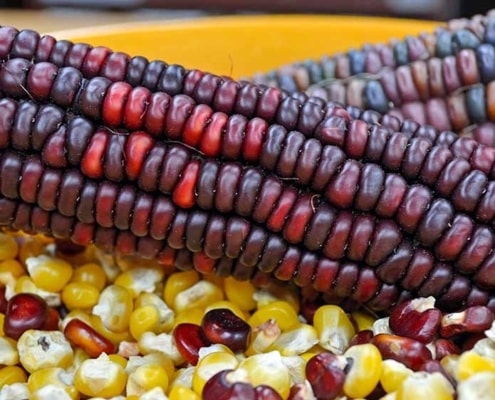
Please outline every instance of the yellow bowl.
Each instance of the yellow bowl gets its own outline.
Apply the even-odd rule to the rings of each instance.
[[[414,20],[342,16],[297,15],[271,15],[269,16],[243,16],[213,17],[198,19],[169,21],[152,23],[129,23],[98,28],[89,28],[50,32],[59,39],[88,42],[93,45],[102,45],[134,55],[140,55],[153,59],[160,59],[170,63],[178,63],[190,68],[196,68],[222,75],[237,77],[246,76],[292,62],[346,50],[367,43],[386,42],[392,38],[402,38],[407,35],[415,35],[425,31],[431,31],[440,23]]]

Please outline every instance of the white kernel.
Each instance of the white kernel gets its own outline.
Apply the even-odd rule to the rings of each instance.
[[[0,390],[0,400],[25,400],[31,397],[30,391],[29,391],[27,383],[14,383],[10,385],[4,385]]]
[[[174,379],[170,386],[171,389],[173,386],[180,385],[190,389],[192,389],[193,376],[195,371],[195,366],[189,366],[191,367],[182,368],[177,371]]]
[[[72,364],[73,358],[73,351],[70,344],[61,331],[54,331],[28,330],[22,334],[17,343],[17,347],[20,361],[23,367],[30,372],[43,368],[52,367],[58,367],[67,368]]]
[[[158,283],[163,279],[164,275],[164,271],[161,271],[155,268],[146,268],[136,267],[138,268],[133,268],[125,272],[126,278],[130,278],[132,282],[131,283],[129,288],[133,291],[136,296],[142,293],[153,293],[156,289]],[[120,276],[116,278],[116,284],[119,284],[119,278]],[[126,287],[128,285],[122,285]]]
[[[159,387],[156,387],[140,395],[139,399],[142,400],[168,400],[168,398],[163,391],[163,389]]]
[[[319,342],[318,334],[315,328],[310,325],[302,324],[301,326],[281,334],[270,347],[273,350],[277,350],[284,356],[289,356],[301,354],[307,351]]]
[[[70,396],[65,389],[60,386],[53,384],[48,384],[35,391],[30,399],[35,400],[73,400],[71,396]]]
[[[383,334],[381,333],[388,334],[392,334],[392,332],[389,325],[389,317],[384,317],[386,318],[377,319],[373,324],[372,330],[374,335]]]
[[[176,345],[172,335],[167,333],[162,333],[157,335],[152,332],[145,332],[141,337],[138,343],[140,349],[142,353],[147,354],[154,352],[162,353],[169,357],[173,361],[175,365],[180,365],[185,362]]]
[[[473,375],[467,379],[460,382],[457,387],[458,400],[491,400],[495,398],[495,373],[491,372],[480,372]]]

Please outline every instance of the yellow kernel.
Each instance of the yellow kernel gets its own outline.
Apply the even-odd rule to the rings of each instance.
[[[248,376],[249,382],[254,386],[265,384],[271,387],[277,391],[284,400],[289,396],[291,380],[288,367],[285,365],[279,352],[273,351],[268,353],[258,354],[249,357],[243,360],[239,365],[239,369],[242,369],[246,371]]]
[[[134,339],[139,340],[143,333],[149,331],[157,333],[159,320],[159,315],[158,311],[155,307],[151,305],[139,307],[133,310],[130,316],[130,321],[129,326],[130,332]]]
[[[61,304],[61,298],[60,293],[51,292],[43,290],[37,287],[30,277],[27,275],[19,277],[15,282],[14,291],[16,293],[31,293],[36,294],[43,298],[47,303],[48,305],[56,307]]]
[[[66,307],[70,310],[77,309],[89,309],[98,303],[100,293],[97,288],[92,285],[88,283],[80,282],[73,282],[65,286],[62,291],[61,296],[62,301]]]
[[[352,365],[346,376],[343,389],[345,394],[350,397],[355,398],[365,397],[373,391],[377,385],[380,379],[382,371],[382,359],[381,354],[377,347],[369,343],[351,346],[344,354],[344,358],[353,360]]]
[[[169,383],[168,375],[163,367],[155,364],[146,364],[139,366],[129,374],[126,387],[126,395],[140,395],[156,387],[160,388],[165,392],[167,391]]]
[[[25,261],[30,257],[35,257],[40,255],[45,254],[46,245],[47,243],[39,238],[31,237],[26,236],[22,241],[19,247],[18,254],[18,258],[21,263],[25,265]]]
[[[264,352],[279,338],[281,334],[281,330],[278,324],[275,319],[271,319],[259,326],[252,329],[252,334],[250,337],[250,342],[248,347],[245,353],[248,356]]]
[[[159,319],[158,323],[157,332],[170,332],[173,327],[175,314],[173,310],[168,306],[162,298],[157,295],[153,293],[142,293],[135,299],[134,306],[136,308],[147,306],[153,306],[158,312]]]
[[[98,303],[92,308],[92,313],[100,317],[105,327],[114,332],[120,333],[126,331],[129,326],[130,317],[133,307],[133,299],[131,294],[127,289],[113,284],[108,286],[101,292]]]
[[[420,372],[416,372],[405,379],[397,390],[396,395],[396,400],[421,400],[425,399],[446,400],[454,400],[454,390],[448,380],[439,372],[430,373]]]
[[[473,375],[480,372],[495,372],[495,360],[490,358],[481,356],[473,351],[466,351],[461,354],[458,359],[457,366],[457,370],[455,376],[460,381],[467,379]]]
[[[181,312],[177,313],[174,319],[173,324],[174,329],[178,324],[183,323],[193,323],[197,325],[201,325],[201,322],[205,312],[203,308],[196,308],[192,309],[187,309]]]
[[[128,360],[124,357],[118,354],[110,354],[108,356],[111,361],[116,363],[120,365],[125,369],[127,365]]]
[[[160,352],[153,352],[143,356],[139,356],[130,358],[127,364],[126,368],[126,372],[129,373],[137,367],[141,365],[147,364],[158,365],[164,369],[167,374],[169,381],[171,381],[174,379],[175,371],[175,366],[171,358]]]
[[[162,280],[164,276],[163,270],[155,268],[136,267],[123,272],[119,275],[118,275],[113,284],[124,287],[131,292],[133,297],[137,297],[141,293],[145,292],[151,293],[155,291],[158,285]]]
[[[246,320],[246,316],[244,312],[235,304],[229,301],[225,300],[221,300],[208,305],[204,311],[204,313],[206,313],[211,310],[216,309],[228,309],[234,313],[236,315],[243,320]]]
[[[174,300],[173,308],[177,313],[195,308],[199,308],[203,309],[213,302],[223,300],[223,291],[217,286],[212,283],[205,280],[201,280],[190,287],[178,293]]]
[[[0,339],[0,365],[4,365],[12,366],[18,364],[19,360],[19,355],[17,346],[16,341],[8,337],[2,336]]]
[[[103,322],[100,316],[91,314],[89,318],[89,325],[93,327],[96,331],[116,345],[124,341],[132,341],[133,339],[128,329],[122,332],[115,332],[107,328]]]
[[[234,369],[238,366],[239,362],[233,354],[226,352],[214,352],[206,355],[199,360],[193,373],[192,387],[197,394],[201,394],[204,386],[211,377],[222,370],[230,369]]]
[[[256,290],[250,281],[239,281],[232,277],[228,277],[224,279],[224,289],[227,299],[244,311],[250,311],[256,308],[256,302],[254,299],[254,295]]]
[[[0,233],[0,260],[4,260],[13,259],[18,255],[19,247],[14,237],[8,234],[4,233]]]
[[[173,386],[168,396],[170,400],[201,400],[201,399],[200,395],[196,393],[192,390],[182,385],[177,385]]]
[[[380,379],[380,382],[385,392],[390,393],[395,392],[406,378],[413,374],[413,371],[407,367],[402,363],[391,359],[387,359],[382,361],[382,371]]]
[[[28,379],[28,387],[32,394],[48,385],[54,385],[61,388],[69,395],[71,399],[79,399],[79,394],[77,390],[73,385],[66,383],[69,377],[67,373],[63,368],[55,367],[50,367],[48,368],[43,368],[32,372]]]
[[[27,375],[24,369],[18,366],[5,366],[0,369],[0,388],[6,385],[9,385],[14,383],[23,382],[27,382]]]
[[[90,397],[101,397],[108,398],[120,395],[124,391],[127,379],[124,368],[119,364],[110,360],[107,355],[103,354],[96,359],[89,359],[83,362],[79,368],[75,371],[74,378],[74,385],[77,390],[83,394]]]
[[[198,271],[193,270],[186,271],[176,272],[170,275],[167,279],[165,283],[163,298],[169,307],[174,308],[174,302],[177,295],[181,292],[187,289],[192,286],[199,281],[200,277]]]
[[[0,314],[0,336],[5,336],[4,329],[5,314],[1,313]]]
[[[88,354],[83,350],[78,347],[74,349],[74,351],[73,362],[71,366],[71,369],[76,369],[86,360],[90,358]]]
[[[293,308],[297,315],[300,309],[300,296],[298,292],[292,288],[285,286],[274,286],[269,289],[262,289],[255,291],[254,298],[256,301],[258,309],[262,308],[268,305],[273,302],[283,301],[289,303]]]
[[[333,305],[320,306],[314,313],[313,324],[318,333],[320,344],[322,347],[336,354],[342,354],[349,346],[350,341],[355,334],[355,329],[351,321],[345,312],[340,307]]]
[[[107,280],[106,275],[103,268],[99,264],[93,263],[89,263],[82,265],[74,270],[71,282],[78,283],[85,283],[93,285],[100,292],[104,289]]]
[[[5,273],[11,274],[14,278],[18,278],[21,276],[26,275],[27,272],[23,265],[17,260],[15,259],[9,259],[1,262],[0,263],[0,275],[3,274],[7,274]]]
[[[27,269],[31,278],[37,287],[43,290],[51,292],[60,292],[69,281],[71,279],[73,271],[72,265],[62,259],[43,255],[36,257],[30,257],[26,259],[26,263]]]
[[[373,325],[376,320],[376,318],[371,315],[367,312],[361,310],[357,310],[357,311],[352,312],[351,316],[356,325],[357,331],[369,330],[373,330]]]
[[[275,319],[277,323],[282,331],[286,331],[297,327],[300,323],[298,316],[292,305],[285,301],[273,301],[254,312],[247,322],[250,326],[254,328],[259,326],[271,319]]]

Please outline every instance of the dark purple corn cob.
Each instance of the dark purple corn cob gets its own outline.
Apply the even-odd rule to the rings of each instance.
[[[52,62],[32,63],[25,58],[10,58],[0,69],[1,114],[0,123],[0,164],[1,224],[11,228],[43,233],[82,244],[95,243],[107,250],[135,253],[165,261],[175,260],[179,266],[232,275],[244,279],[262,279],[267,276],[315,288],[330,297],[350,298],[380,311],[393,304],[416,295],[437,297],[444,308],[459,308],[466,305],[491,304],[493,257],[492,205],[487,190],[491,190],[492,152],[472,140],[457,141],[452,133],[440,134],[429,128],[409,122],[403,124],[405,134],[364,121],[351,120],[347,111],[297,93],[279,103],[273,100],[260,101],[256,108],[267,114],[266,119],[244,107],[244,95],[222,102],[198,100],[205,92],[193,90],[196,101],[186,93],[171,94],[97,76],[88,80],[74,67],[57,68]],[[91,64],[86,56],[81,67],[87,76],[102,72]],[[115,54],[100,49],[100,59]],[[433,146],[433,141],[445,141],[448,145]],[[267,89],[247,85],[257,93]]]

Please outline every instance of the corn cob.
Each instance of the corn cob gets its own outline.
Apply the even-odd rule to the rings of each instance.
[[[445,178],[434,188],[439,189],[448,198],[457,186],[461,188],[453,197],[452,204],[446,200],[434,198],[430,191],[422,186],[408,187],[409,196],[400,197],[392,209],[384,200],[382,208],[374,208],[380,196],[387,198],[382,191],[381,185],[385,182],[390,182],[390,196],[397,195],[392,188],[397,186],[405,188],[407,180],[417,181],[416,173],[423,168],[425,155],[431,147],[428,141],[417,139],[409,144],[414,150],[409,153],[409,161],[401,162],[403,155],[396,151],[407,142],[409,136],[397,134],[394,138],[400,146],[385,151],[385,144],[390,137],[390,131],[380,131],[375,127],[378,136],[368,139],[366,135],[370,126],[348,121],[344,118],[327,118],[322,125],[329,129],[320,134],[324,142],[329,139],[331,144],[348,145],[345,152],[335,146],[328,146],[328,157],[336,157],[340,160],[333,170],[328,170],[317,153],[323,148],[314,141],[306,141],[302,133],[284,131],[282,127],[278,127],[260,119],[252,119],[252,142],[244,141],[242,135],[248,124],[246,118],[220,113],[214,108],[220,106],[221,111],[240,111],[227,103],[219,104],[214,101],[211,108],[203,104],[196,105],[192,99],[182,94],[171,96],[159,91],[151,94],[150,90],[139,86],[133,89],[131,84],[118,81],[113,83],[107,78],[97,76],[91,79],[83,78],[82,73],[73,67],[57,68],[53,63],[43,62],[33,64],[25,58],[12,58],[18,55],[28,56],[32,53],[23,53],[16,44],[30,42],[18,38],[24,34],[18,33],[14,45],[6,46],[14,50],[0,72],[0,90],[5,96],[30,97],[38,101],[51,101],[73,112],[80,112],[111,129],[119,129],[123,125],[129,129],[145,129],[155,136],[166,130],[169,139],[181,141],[188,146],[198,146],[204,138],[203,130],[207,120],[212,119],[213,112],[221,117],[220,126],[228,121],[232,121],[232,142],[228,142],[230,135],[226,134],[227,141],[223,143],[221,156],[228,158],[237,158],[241,149],[245,149],[243,159],[249,163],[261,160],[260,165],[266,169],[274,169],[285,178],[290,178],[296,169],[302,176],[297,176],[303,186],[323,189],[337,171],[341,177],[333,179],[326,191],[326,199],[340,208],[355,207],[357,211],[372,211],[385,218],[389,218],[397,214],[397,220],[409,235],[430,247],[434,245],[438,253],[440,248],[445,248],[438,256],[449,261],[456,261],[456,267],[462,272],[470,275],[475,273],[474,282],[479,285],[490,288],[492,284],[490,278],[491,260],[488,250],[477,258],[472,255],[474,248],[479,249],[482,242],[487,250],[493,240],[491,231],[483,226],[474,224],[465,215],[455,213],[455,208],[462,212],[472,213],[486,223],[491,220],[489,196],[483,197],[487,204],[480,211],[475,209],[489,180],[475,171],[463,181],[461,179],[473,168],[483,161],[487,173],[491,172],[493,161],[489,162],[492,153],[473,143],[472,151],[467,158],[473,165],[464,159],[456,158],[444,147],[435,147],[436,152],[431,150],[432,161],[443,152],[440,165],[436,164],[434,171],[420,175],[420,179],[427,183],[433,184],[444,169]],[[163,161],[164,154],[173,154],[170,159],[184,162],[175,166],[175,171],[161,191],[172,194],[173,206],[172,213],[178,206],[187,209],[196,205],[195,190],[202,189],[198,194],[197,199],[199,205],[211,212],[213,198],[211,194],[217,191],[219,199],[215,205],[218,211],[230,213],[234,211],[244,218],[250,217],[254,203],[263,205],[264,218],[253,216],[256,223],[269,219],[269,213],[274,211],[273,206],[268,200],[260,201],[259,194],[246,202],[246,194],[243,201],[235,201],[229,193],[229,186],[235,184],[241,177],[242,166],[231,168],[229,172],[222,175],[230,185],[218,180],[218,166],[213,162],[205,162],[204,177],[205,186],[198,186],[199,160],[194,160],[187,165],[184,161],[191,156],[183,149],[167,153],[167,149],[155,143],[153,138],[146,134],[111,134],[104,129],[95,131],[84,119],[77,117],[71,121],[77,128],[78,135],[69,135],[66,128],[60,125],[64,112],[55,108],[45,107],[45,111],[51,112],[50,117],[39,119],[37,135],[31,135],[30,131],[36,109],[36,104],[27,102],[17,105],[14,100],[5,99],[2,105],[11,111],[18,108],[20,112],[16,116],[6,113],[6,126],[10,118],[16,121],[15,129],[5,129],[12,137],[2,136],[6,147],[11,142],[15,149],[29,154],[31,138],[36,138],[33,143],[38,151],[43,147],[43,156],[39,158],[33,157],[24,164],[23,157],[18,157],[13,153],[6,153],[2,158],[2,192],[6,201],[19,200],[18,188],[11,184],[13,176],[22,176],[21,182],[26,182],[24,189],[25,199],[41,211],[41,222],[35,222],[36,230],[45,229],[43,232],[66,238],[74,235],[72,227],[78,225],[78,241],[84,244],[92,240],[111,249],[118,235],[114,228],[128,232],[129,222],[116,226],[111,217],[112,210],[119,209],[119,214],[125,218],[133,211],[140,210],[141,223],[136,225],[125,235],[145,236],[149,234],[147,226],[152,208],[152,198],[144,195],[139,205],[131,200],[124,200],[117,206],[117,186],[105,185],[106,192],[99,203],[100,212],[96,214],[99,219],[92,219],[94,213],[91,204],[99,192],[94,184],[85,184],[77,170],[68,178],[62,178],[62,173],[50,170],[46,174],[42,174],[44,163],[48,167],[63,168],[70,164],[78,167],[88,179],[109,179],[118,182],[124,179],[138,180],[138,186],[142,189],[153,191],[157,189],[157,168]],[[391,280],[390,275],[380,271],[396,270],[398,279],[406,277],[404,289],[412,291],[420,290],[422,294],[434,294],[440,297],[442,293],[449,293],[447,299],[455,298],[452,304],[460,305],[464,303],[469,295],[470,286],[464,277],[452,277],[452,267],[441,263],[437,266],[434,256],[427,250],[417,248],[406,241],[400,246],[394,242],[397,252],[381,266],[377,268],[380,279]],[[311,193],[298,197],[296,187],[289,186],[286,196],[280,196],[281,189],[271,190],[272,196],[267,198],[280,199],[280,215],[272,218],[274,222],[267,228],[273,232],[282,232],[283,240],[296,243],[306,242],[309,246],[309,250],[319,250],[327,238],[320,233],[314,236],[307,232],[311,216],[320,215],[316,209],[317,204]],[[329,250],[329,260],[347,257],[355,250],[351,244],[354,235],[358,232],[366,239],[362,243],[368,243],[373,234],[379,238],[379,230],[375,231],[373,220],[365,215],[359,216],[361,223],[353,224],[352,214],[339,212],[342,223],[336,224],[333,220],[327,221],[324,234],[328,234],[331,225],[339,230],[345,227],[345,241]],[[319,102],[315,100],[309,101],[307,97],[296,94],[292,97],[286,97],[291,105],[304,103],[306,108],[313,108],[313,113],[302,113],[308,115],[308,122],[283,110],[283,104],[272,108],[271,116],[267,117],[268,121],[273,120],[277,111],[278,121],[290,126],[297,124],[303,133],[309,135],[322,120],[324,113]],[[351,263],[357,259],[355,255],[350,255],[351,267],[343,268],[350,277],[347,281],[340,279],[337,290],[341,297],[349,296],[357,281],[358,268]],[[280,160],[278,154],[270,153],[260,156],[261,138],[265,130],[275,132],[273,144],[265,144],[265,148],[273,147],[272,151],[278,151],[280,128],[285,136],[286,145]],[[280,279],[289,279],[295,274],[305,269],[304,263],[296,270],[295,260],[301,258],[299,249],[295,249],[293,259],[288,256],[280,258],[289,260],[280,267],[275,275]],[[34,231],[29,221],[29,207],[26,203],[18,214],[14,207],[4,220],[10,224],[12,216],[16,213],[14,227],[22,227],[29,231]],[[315,262],[312,262],[296,281],[303,286],[316,282],[316,286],[330,286],[329,278],[314,278]],[[398,165],[404,168],[400,172],[405,175],[406,180],[399,175],[386,175],[378,165],[370,164],[362,166],[357,162],[345,161],[351,152],[356,159],[364,158],[372,161],[381,162],[388,168],[394,170]],[[151,76],[156,76],[154,66],[159,66],[160,72],[165,68],[165,63],[147,64],[143,62],[144,77],[140,76],[136,83],[146,83],[153,88]],[[264,177],[262,173],[253,168],[249,178],[240,181],[249,189],[259,187],[269,179]],[[88,56],[83,58],[82,69],[87,76],[101,72],[102,61],[95,62]],[[303,143],[308,143],[308,154],[315,152],[318,164],[295,168],[308,157],[297,157]],[[157,238],[164,241],[167,225],[151,241],[147,241],[148,256],[157,254],[160,250]],[[419,199],[424,199],[424,206],[431,206],[429,211],[409,209],[410,214],[397,212],[399,205],[416,204]],[[343,198],[337,189],[347,187],[335,182],[347,183],[349,179],[359,179],[363,179],[358,192],[354,186]],[[111,53],[106,50],[85,48],[95,56],[109,59],[117,54],[120,60],[130,60],[118,53]],[[36,192],[27,195],[27,187],[42,179],[48,183],[39,187],[47,195],[36,196]],[[424,282],[425,271],[436,271],[430,276],[444,276],[442,284],[432,285],[428,280]],[[462,187],[470,185],[473,180],[478,184],[477,197],[465,195]],[[224,256],[237,259],[241,251],[243,242],[239,242],[234,248],[233,253],[227,254],[215,253],[216,258]],[[389,250],[370,262],[371,258],[366,261],[376,267],[390,254]],[[416,260],[423,260],[423,274],[419,282],[415,266]],[[389,297],[388,302],[380,301],[380,306],[388,307],[401,294],[395,289],[396,296]],[[218,143],[206,152],[206,156],[219,157]],[[458,231],[467,232],[458,243],[453,244],[452,239]],[[78,216],[78,221],[71,220],[76,214],[75,203],[78,198],[82,211]],[[385,233],[400,234],[394,224],[391,229],[383,229]],[[315,180],[315,172],[318,168],[324,175],[321,181]],[[137,197],[130,188],[130,192],[123,191],[124,195],[133,200]],[[461,172],[454,181],[449,174],[451,170]],[[147,108],[139,107],[145,100],[151,98],[151,103]],[[245,269],[241,276],[247,278],[252,273],[252,269]],[[142,166],[148,172],[150,167],[155,169],[155,173],[141,174]],[[95,222],[100,229],[97,238],[93,233]],[[184,232],[186,216],[182,216],[182,229],[177,232]],[[368,179],[373,175],[380,180],[372,184]],[[51,137],[48,132],[56,126],[58,130]],[[78,46],[71,44],[60,48],[73,49]],[[470,157],[475,150],[480,152],[479,157]],[[177,67],[165,70],[170,71],[186,70]],[[53,220],[48,217],[48,212],[55,212]],[[271,265],[265,272],[273,272],[275,267]],[[353,143],[348,138],[354,136],[358,142]],[[429,231],[434,226],[435,234],[430,236]],[[258,105],[258,109],[267,109],[271,107]],[[199,92],[196,87],[194,91],[197,101]],[[251,255],[250,264],[258,258]],[[215,236],[223,235],[223,227]],[[23,175],[23,168],[32,172]],[[479,301],[480,295],[476,294],[474,302]],[[44,125],[49,126],[48,131],[40,128]],[[464,150],[467,146],[452,146]],[[344,250],[350,245],[350,250],[346,255]],[[124,148],[131,148],[127,152],[119,151]],[[206,145],[211,145],[211,139],[205,141]],[[165,112],[163,106],[171,104]],[[59,190],[66,185],[69,190]],[[123,71],[121,67],[111,71]],[[223,242],[215,242],[219,246],[223,246]],[[105,66],[113,64],[106,60]],[[293,209],[295,203],[302,205]],[[196,252],[203,250],[196,246]],[[363,260],[363,253],[357,260]],[[134,70],[130,66],[126,72]],[[257,89],[253,85],[245,87]],[[51,51],[52,58],[57,54]],[[50,120],[54,114],[55,122]],[[28,38],[34,35],[28,32]],[[242,127],[236,129],[236,123]],[[298,210],[304,210],[301,216]],[[489,300],[481,295],[485,302]],[[424,259],[431,260],[424,264]],[[190,114],[192,121],[187,120]],[[217,132],[215,140],[219,140]],[[150,158],[145,160],[149,152]],[[226,223],[219,225],[225,227]],[[440,136],[435,135],[435,140]],[[394,143],[393,139],[388,142]]]
[[[320,85],[324,82],[347,80],[354,77],[361,77],[365,79],[370,75],[375,75],[386,69],[394,70],[401,66],[405,66],[418,61],[424,61],[434,58],[440,59],[450,56],[454,56],[463,49],[475,49],[481,43],[495,43],[494,31],[495,27],[493,19],[494,14],[491,10],[485,15],[477,15],[469,19],[458,19],[449,21],[446,26],[440,26],[432,33],[424,33],[417,36],[409,36],[402,40],[392,39],[389,44],[365,45],[359,49],[353,49],[345,53],[339,53],[333,56],[324,56],[319,60],[308,60],[281,67],[265,74],[256,74],[251,80],[257,84],[279,87],[288,92],[307,91],[312,85]]]

